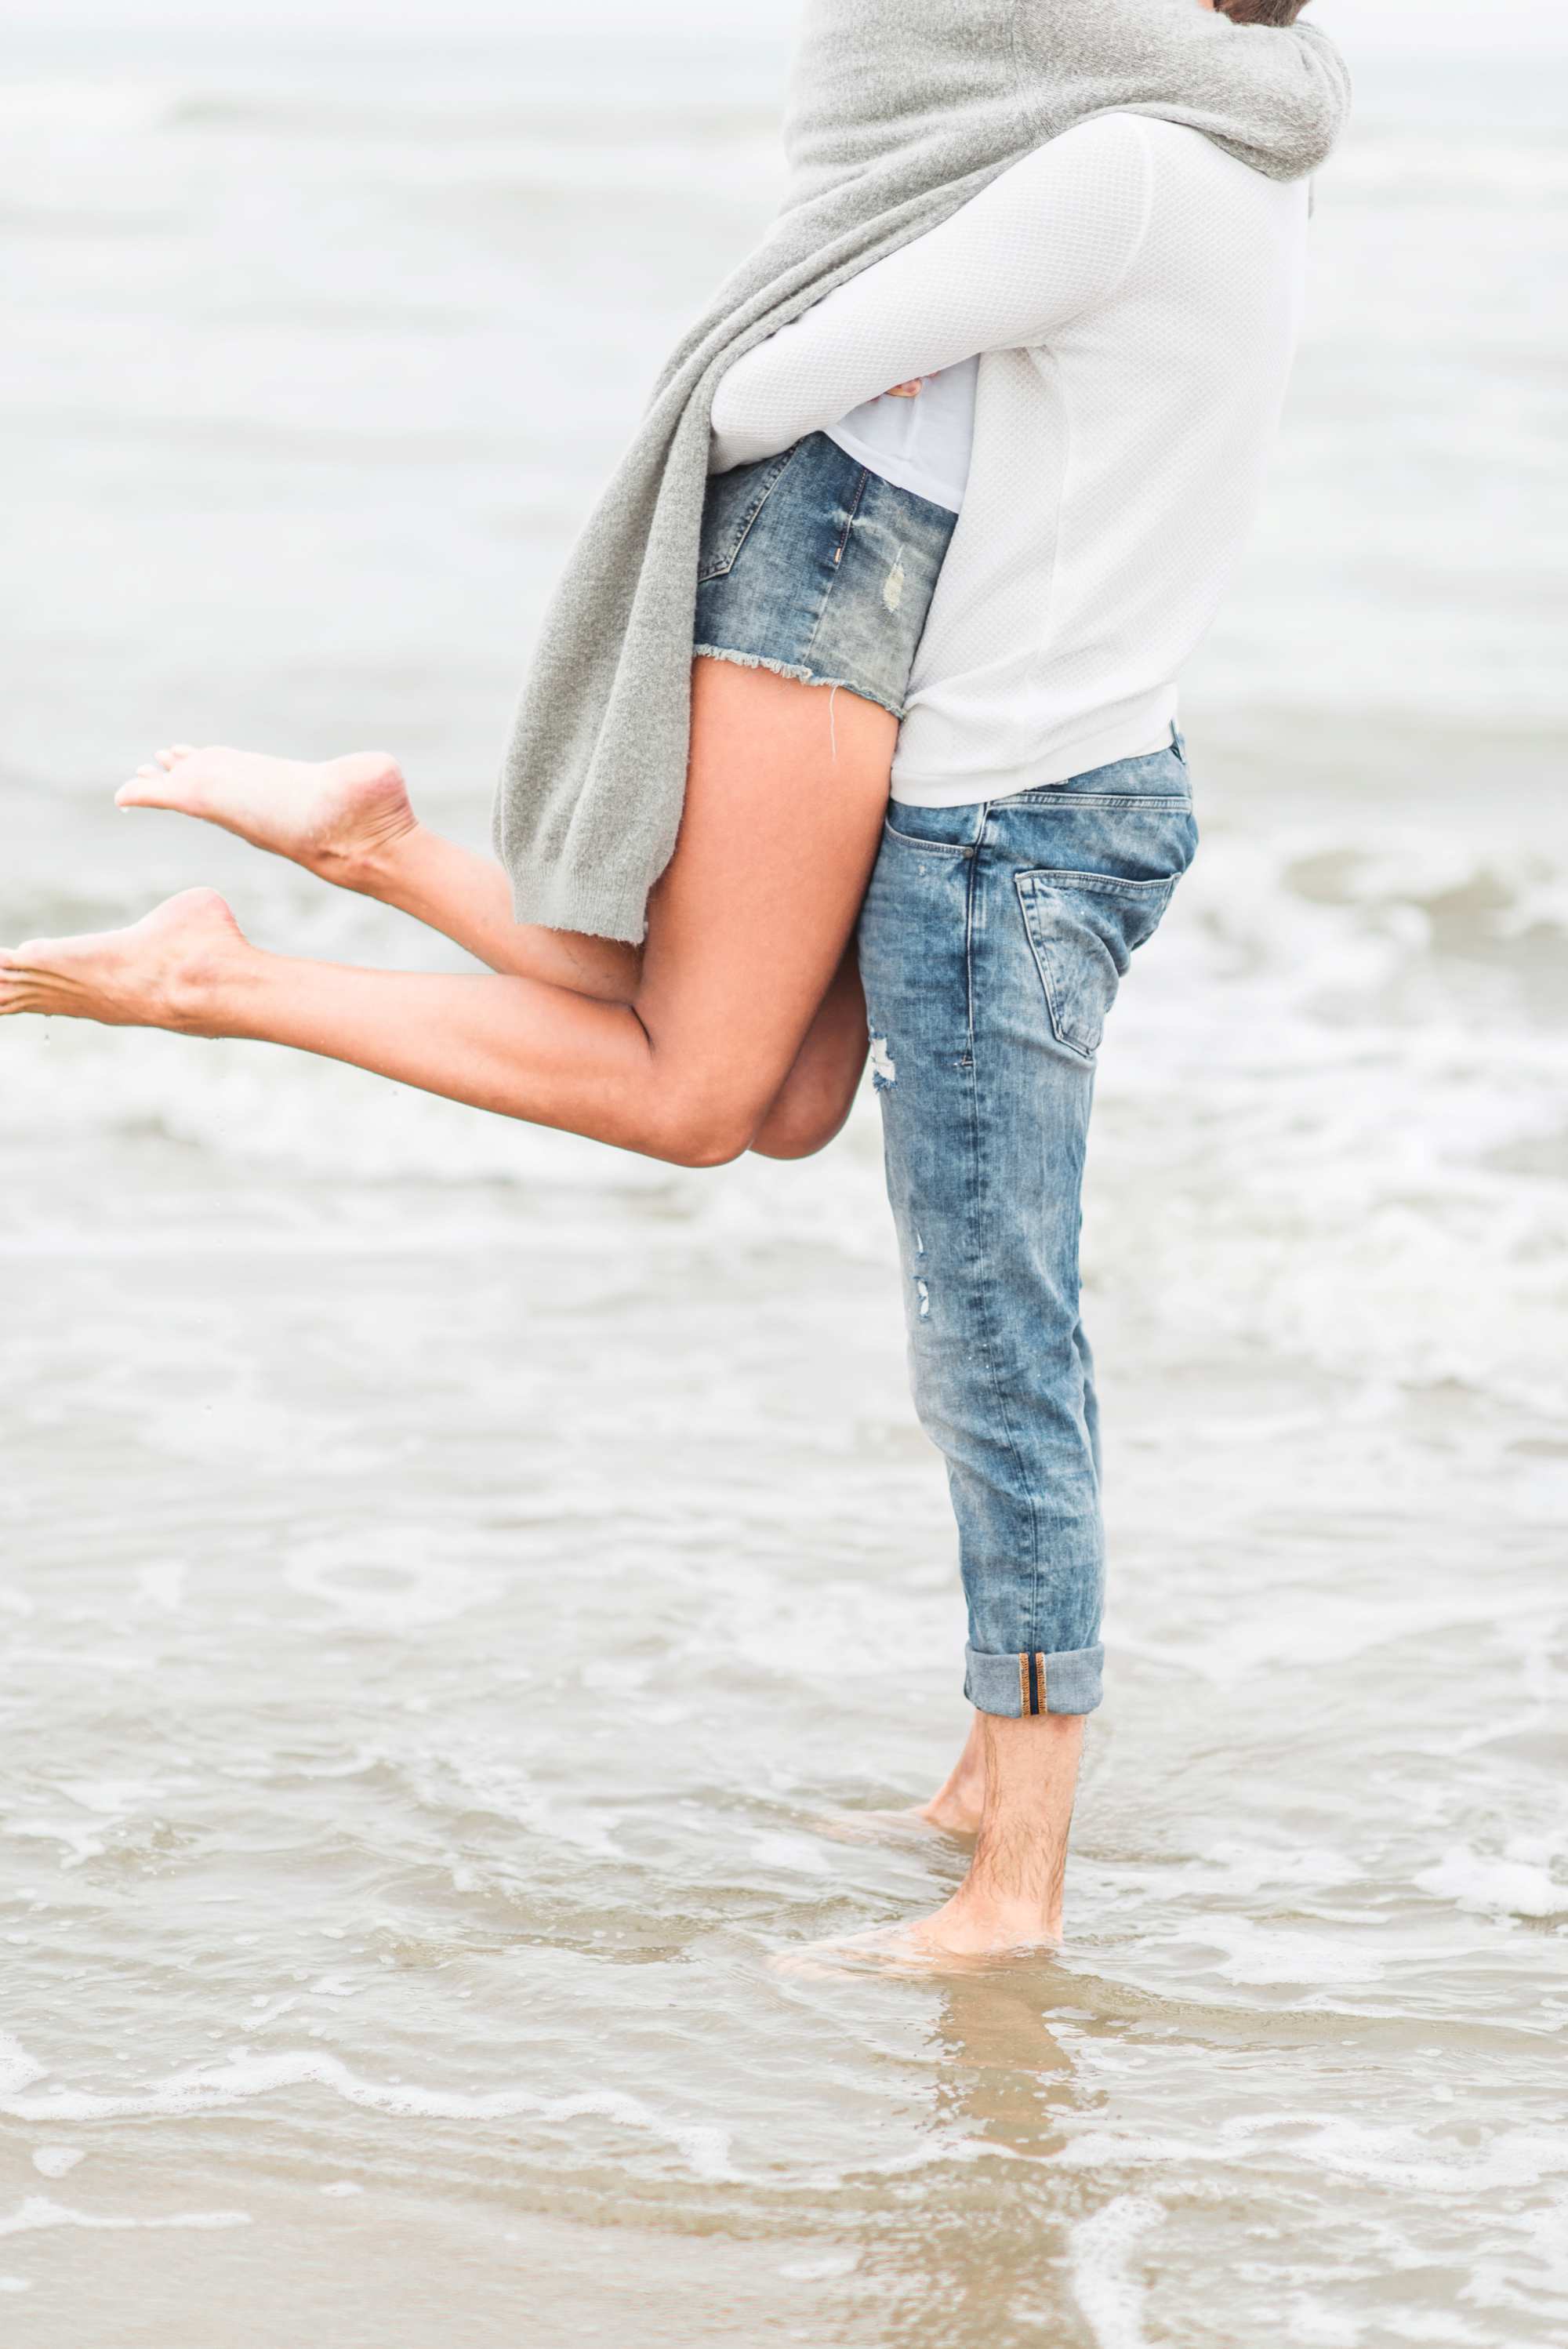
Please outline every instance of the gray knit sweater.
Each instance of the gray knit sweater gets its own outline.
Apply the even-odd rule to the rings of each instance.
[[[582,536],[546,617],[504,765],[495,812],[496,849],[511,875],[517,919],[632,941],[644,937],[648,893],[673,853],[685,796],[698,546],[716,384],[738,357],[873,262],[938,224],[1011,164],[1077,122],[1114,109],[1149,113],[1195,128],[1262,172],[1286,180],[1310,173],[1330,152],[1349,108],[1348,78],[1334,47],[1310,28],[1240,27],[1187,0],[810,0],[785,131],[791,182],[771,235],[727,282],[669,361],[640,431]]]

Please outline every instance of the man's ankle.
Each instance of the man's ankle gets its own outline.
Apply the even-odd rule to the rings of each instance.
[[[951,1903],[997,1949],[1024,1948],[1063,1940],[1064,1909],[1059,1890],[1055,1897],[1044,1899],[1019,1896],[995,1885],[979,1866],[973,1868]]]

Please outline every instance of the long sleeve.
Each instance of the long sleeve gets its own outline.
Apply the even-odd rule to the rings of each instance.
[[[1134,257],[1148,221],[1150,169],[1141,124],[1123,115],[1087,123],[1022,160],[937,228],[872,265],[742,357],[723,378],[715,398],[710,470],[717,472],[779,452],[807,434],[830,427],[859,405],[910,377],[927,375],[984,352],[1043,343],[1056,327],[1113,291]]]

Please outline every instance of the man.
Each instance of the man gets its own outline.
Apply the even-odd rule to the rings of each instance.
[[[967,1689],[976,1717],[963,1759],[923,1816],[978,1839],[965,1884],[935,1917],[848,1947],[906,1961],[1016,1948],[1060,1937],[1065,1858],[1086,1717],[1101,1701],[1103,1550],[1095,1378],[1079,1314],[1078,1233],[1085,1146],[1100,1032],[1130,954],[1150,936],[1196,845],[1184,752],[1175,724],[1175,674],[1212,620],[1255,509],[1295,348],[1304,278],[1308,191],[1254,173],[1189,128],[1115,113],[1079,126],[1023,162],[942,228],[853,280],[737,365],[715,404],[719,462],[740,463],[823,429],[877,381],[950,367],[965,351],[984,350],[968,492],[953,549],[965,548],[961,593],[943,574],[918,655],[893,771],[891,817],[860,926],[860,956],[903,1261],[916,1405],[948,1464],[970,1620]],[[987,434],[987,387],[1001,378],[1032,394],[1028,437]],[[965,540],[965,513],[997,514],[1009,494],[1015,522],[988,552]],[[1247,21],[1291,24],[1305,0],[1238,0],[1225,12]],[[1016,326],[1016,348],[997,347],[1002,320]]]

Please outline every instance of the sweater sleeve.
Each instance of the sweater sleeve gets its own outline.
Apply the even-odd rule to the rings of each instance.
[[[1042,344],[1065,322],[1115,291],[1147,232],[1151,168],[1140,123],[1124,116],[1095,119],[1026,156],[938,227],[871,266],[739,359],[721,379],[714,403],[710,471],[717,472],[779,452],[899,383],[989,351]]]
[[[1319,170],[1346,126],[1352,100],[1349,76],[1336,46],[1315,27],[1243,25],[1187,0],[1020,0],[1016,19],[1017,55],[1024,88],[1042,139],[1060,132],[1062,99],[1090,78],[1108,108],[1146,112],[1197,129],[1266,176],[1290,181]]]

